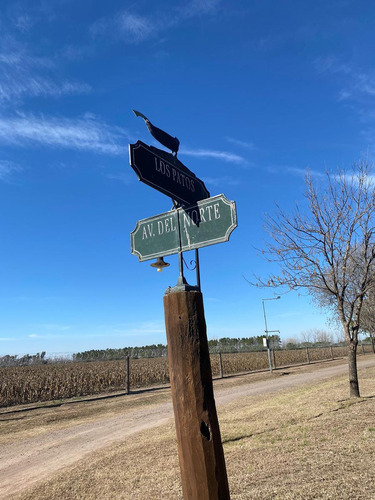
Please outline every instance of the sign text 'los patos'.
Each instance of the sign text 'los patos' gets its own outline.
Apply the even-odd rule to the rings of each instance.
[[[200,201],[196,204],[187,208],[174,210],[152,217],[138,221],[136,227],[131,234],[131,253],[137,256],[140,261],[150,260],[158,257],[165,256],[223,242],[228,241],[231,233],[237,226],[237,218],[235,202],[228,200],[223,194]]]
[[[139,180],[165,194],[178,202],[183,206],[190,206],[203,199],[209,198],[210,195],[203,182],[174,156],[169,153],[154,147],[146,145],[141,140],[134,144],[129,144],[129,148],[130,164],[136,173]]]

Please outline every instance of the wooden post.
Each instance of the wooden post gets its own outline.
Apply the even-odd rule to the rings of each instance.
[[[130,359],[128,354],[126,357],[126,393],[129,394],[130,392]]]
[[[307,363],[310,364],[310,358],[309,354],[308,347],[306,347],[306,351]]]
[[[223,451],[213,392],[212,377],[207,338],[202,295],[199,291],[175,291],[171,290],[164,295],[164,304],[171,389],[174,411],[178,451],[184,500],[229,500],[230,497]]]
[[[363,356],[365,353],[363,342],[361,342],[362,352]]]
[[[220,378],[223,378],[223,369],[222,358],[222,354],[223,353],[219,352],[219,374]]]
[[[274,368],[276,371],[277,366],[276,368],[276,362],[275,349],[272,349],[272,353],[273,361]]]
[[[333,348],[334,347],[330,346],[331,355],[331,359],[334,360],[333,349]]]

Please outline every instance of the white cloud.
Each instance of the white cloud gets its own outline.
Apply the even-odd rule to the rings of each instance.
[[[224,176],[220,177],[203,177],[202,180],[209,186],[221,187],[230,185],[232,186],[239,185],[241,181],[238,178],[234,177],[227,176]]]
[[[72,329],[70,325],[64,325],[51,323],[48,323],[44,324],[38,325],[38,327],[47,330],[64,331]]]
[[[177,7],[173,8],[168,11],[159,11],[146,15],[142,15],[126,10],[121,11],[112,17],[107,17],[100,19],[93,24],[90,29],[91,35],[95,37],[100,36],[124,41],[128,43],[140,43],[146,40],[151,39],[164,33],[167,29],[178,26],[187,19],[203,16],[215,14],[217,10],[220,0],[191,0],[182,7]]]
[[[107,174],[106,177],[112,180],[116,180],[126,185],[129,185],[132,181],[132,177],[126,173],[122,172],[115,174]]]
[[[158,33],[159,28],[154,19],[124,11],[111,18],[105,18],[98,21],[92,25],[90,31],[93,36],[109,36],[113,38],[118,38],[129,43],[139,43],[154,36]]]
[[[97,153],[112,155],[125,155],[128,148],[124,145],[128,136],[126,131],[118,127],[112,127],[102,122],[87,117],[72,119],[27,115],[19,115],[12,118],[0,118],[0,143],[25,147],[31,147],[37,145],[62,148],[83,151],[89,151]]]
[[[202,15],[213,14],[217,12],[217,9],[220,3],[220,0],[191,0],[180,10],[180,14],[182,18],[187,17],[197,17]]]
[[[28,32],[33,25],[34,24],[34,20],[29,16],[27,14],[23,14],[18,17],[16,21],[16,27],[22,32]]]
[[[180,149],[179,153],[183,155],[199,157],[204,158],[213,158],[227,162],[237,163],[238,164],[244,163],[247,161],[243,157],[237,154],[229,152],[224,151],[201,149],[188,149],[184,148]]]
[[[304,169],[303,168],[291,167],[286,167],[285,169],[287,173],[305,178],[307,173],[308,173],[313,177],[319,177],[321,178],[326,176],[325,172],[322,172],[308,168],[308,167]]]
[[[126,33],[135,41],[139,42],[151,37],[156,33],[157,27],[151,19],[134,14],[125,12],[119,15],[119,27],[122,31]]]
[[[352,68],[348,65],[339,61],[339,59],[333,56],[328,56],[326,57],[319,57],[314,60],[314,65],[316,69],[319,73],[324,73],[328,72],[336,74],[344,74],[348,75],[352,73]]]
[[[14,103],[15,101],[29,97],[37,97],[41,96],[54,97],[60,97],[64,95],[68,95],[85,94],[91,91],[91,87],[86,83],[79,82],[61,79],[60,74],[57,78],[55,74],[55,62],[51,59],[32,54],[26,47],[19,43],[13,38],[5,36],[1,39],[0,60],[0,104]]]
[[[0,181],[9,181],[13,175],[13,174],[22,170],[21,167],[12,162],[4,160],[0,160]]]
[[[241,147],[252,151],[256,149],[256,148],[254,144],[255,143],[243,141],[229,137],[224,138],[229,142],[233,144]]]
[[[66,95],[84,94],[90,92],[91,88],[89,85],[83,83],[71,82],[55,83],[49,78],[37,76],[25,78],[16,77],[15,73],[3,74],[3,77],[0,81],[0,102],[8,102],[25,97],[39,97],[37,96],[59,97]]]
[[[354,98],[359,97],[359,95],[371,96],[375,95],[375,75],[370,73],[363,72],[360,68],[342,62],[335,56],[317,58],[314,62],[315,67],[318,72],[323,74],[326,73],[334,75],[342,80],[346,87],[340,90],[338,96],[338,100],[346,100],[350,98]]]

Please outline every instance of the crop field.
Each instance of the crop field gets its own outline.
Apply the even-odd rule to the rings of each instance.
[[[120,391],[126,388],[126,369],[125,360],[118,361],[74,362],[58,364],[48,364],[0,368],[0,407],[15,405],[57,400],[112,391]],[[129,383],[131,390],[148,387],[157,384],[169,384],[168,362],[167,357],[161,358],[131,359]],[[316,348],[274,351],[272,358],[277,367],[292,365],[346,356],[346,348],[341,347]],[[223,376],[230,375],[237,373],[268,369],[268,359],[266,350],[261,352],[227,353],[222,353]],[[220,373],[219,360],[219,354],[211,354],[211,360],[213,377],[218,377]],[[358,348],[359,355],[370,352],[370,346],[366,346],[366,351]]]

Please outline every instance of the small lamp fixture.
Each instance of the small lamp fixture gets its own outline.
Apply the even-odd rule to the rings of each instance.
[[[170,264],[164,261],[163,257],[158,257],[154,263],[150,264],[150,266],[156,268],[158,272],[160,272],[164,269],[163,268],[170,266]]]

